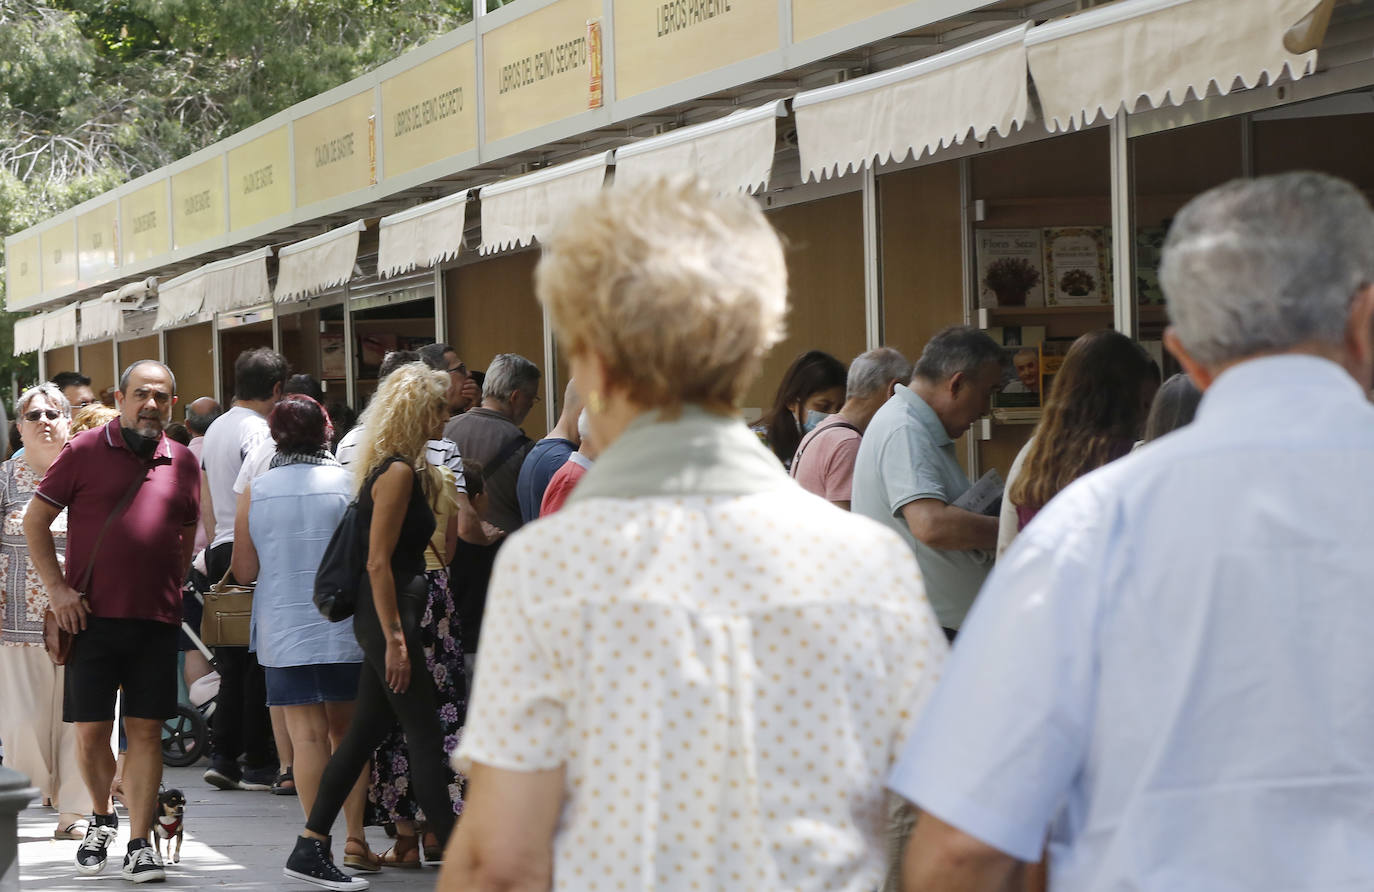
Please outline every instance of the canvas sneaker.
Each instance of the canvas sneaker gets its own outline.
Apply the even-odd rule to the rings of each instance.
[[[130,850],[124,857],[122,872],[124,879],[137,884],[152,882],[164,882],[166,878],[163,864],[155,848],[144,839],[142,846]]]
[[[326,889],[350,892],[369,889],[369,882],[359,877],[353,877],[343,873],[330,858],[328,842],[302,836],[298,839],[283,871],[285,876]]]
[[[117,822],[107,823],[97,823],[98,818],[93,815],[83,840],[77,850],[75,862],[79,873],[86,875],[99,874],[105,867],[108,849],[118,835]]]
[[[247,791],[271,791],[277,777],[276,769],[270,766],[256,769],[252,768],[243,769],[239,785],[239,789]]]
[[[237,765],[232,763],[222,764],[215,762],[203,773],[203,779],[209,784],[221,790],[234,791],[243,789],[242,784],[242,775]]]

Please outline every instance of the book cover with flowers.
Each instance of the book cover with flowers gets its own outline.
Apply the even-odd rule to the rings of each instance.
[[[1043,230],[1043,238],[1047,304],[1051,306],[1096,306],[1111,303],[1111,289],[1107,271],[1107,238],[1103,227],[1063,227]]]
[[[1035,229],[1014,230],[978,230],[976,252],[978,268],[979,307],[986,308],[1032,306],[1037,307],[1045,305],[1042,263],[1041,232]]]

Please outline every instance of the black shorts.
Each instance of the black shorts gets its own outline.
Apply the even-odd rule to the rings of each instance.
[[[63,721],[68,723],[111,721],[115,718],[115,694],[123,689],[123,713],[125,717],[165,720],[176,714],[178,695],[178,627],[158,621],[88,617],[86,629],[76,636],[65,672]]]

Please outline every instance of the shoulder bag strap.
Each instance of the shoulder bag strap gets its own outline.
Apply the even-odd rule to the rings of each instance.
[[[795,479],[796,473],[796,469],[802,456],[814,440],[813,436],[809,442],[794,455],[790,469],[791,474]],[[827,429],[832,428],[846,428],[855,432],[862,436],[862,432],[854,425],[846,421],[837,421],[827,425]]]
[[[96,538],[91,551],[91,556],[81,582],[77,589],[80,594],[86,595],[92,576],[99,548],[107,531],[114,520],[121,516],[132,500],[143,482],[144,475],[150,466],[145,463],[140,462],[139,472],[113,511],[109,514]]]
[[[483,467],[482,476],[484,481],[490,480],[497,470],[521,448],[532,441],[522,432],[506,444],[492,461]]]

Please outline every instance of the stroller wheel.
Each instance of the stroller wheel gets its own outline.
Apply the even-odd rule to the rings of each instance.
[[[209,729],[206,721],[199,711],[188,705],[179,703],[176,716],[164,722],[162,732],[162,760],[165,765],[171,767],[186,767],[192,765],[208,752],[209,742]]]

